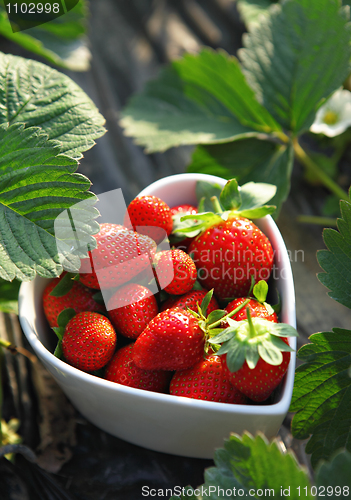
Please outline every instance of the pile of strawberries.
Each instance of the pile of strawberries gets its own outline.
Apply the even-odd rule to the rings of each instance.
[[[103,223],[96,237],[97,245],[82,262],[79,275],[66,273],[50,282],[44,291],[43,304],[46,317],[59,339],[55,354],[76,368],[117,383],[140,389],[217,402],[243,404],[267,401],[284,376],[290,360],[289,336],[296,335],[296,331],[288,325],[279,322],[276,312],[266,301],[269,279],[273,265],[273,249],[267,237],[251,220],[273,212],[270,205],[261,206],[265,184],[239,186],[234,178],[226,184],[219,197],[212,197],[213,212],[203,210],[205,200],[200,200],[199,207],[184,205],[171,207],[155,196],[136,197],[128,206],[123,225]],[[165,250],[164,241],[170,241],[171,247]]]

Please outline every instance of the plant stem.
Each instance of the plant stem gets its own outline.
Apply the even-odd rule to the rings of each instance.
[[[222,209],[219,202],[218,198],[216,196],[212,196],[214,197],[211,197],[211,200],[214,211],[214,213],[221,213],[222,211]]]
[[[339,198],[349,201],[348,194],[334,181],[309,157],[299,143],[297,137],[293,141],[294,151],[296,156],[299,160],[310,172],[314,174],[319,181],[333,193]]]
[[[336,227],[337,225],[336,218],[334,218],[315,216],[301,215],[297,217],[297,221],[300,222],[310,224],[314,224],[326,226],[331,226]]]
[[[249,326],[250,334],[250,338],[254,338],[256,336],[256,332],[253,324],[251,315],[249,307],[247,307],[246,310],[247,318]]]
[[[2,445],[2,440],[3,442],[2,435],[2,424],[1,426],[2,412],[3,395],[2,388],[2,375],[3,355],[3,351],[1,346],[0,349],[0,448]]]
[[[219,320],[211,324],[208,328],[210,329],[214,328],[220,324],[222,322],[234,315],[246,306],[250,301],[250,299],[248,298],[240,305],[235,309],[223,317]]]

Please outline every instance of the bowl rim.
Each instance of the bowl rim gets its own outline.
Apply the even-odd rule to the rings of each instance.
[[[291,355],[288,371],[285,376],[284,385],[280,399],[276,402],[271,404],[247,405],[229,404],[189,398],[139,389],[112,382],[80,370],[59,359],[45,347],[35,332],[34,328],[26,318],[25,313],[26,303],[30,295],[34,293],[32,289],[38,280],[44,280],[49,283],[48,279],[36,276],[34,280],[29,282],[23,282],[20,287],[18,308],[19,312],[19,320],[25,335],[34,350],[43,363],[51,366],[57,371],[80,380],[87,384],[92,384],[98,387],[103,387],[112,392],[120,392],[129,396],[138,396],[145,400],[169,404],[175,406],[184,405],[206,411],[220,411],[226,413],[253,415],[266,415],[287,414],[290,405],[292,388],[294,380],[296,359],[296,338],[292,338],[292,346],[295,350]],[[165,177],[156,181],[140,192],[137,196],[142,196],[150,187],[159,188],[173,180],[183,180],[187,179],[196,180],[206,180],[214,182],[222,181],[226,180],[214,175],[185,173]],[[290,262],[288,262],[290,292],[293,296],[294,302],[291,306],[290,317],[290,324],[296,326],[294,283],[291,270]],[[282,248],[286,250],[285,243],[277,226],[271,216],[266,216]]]

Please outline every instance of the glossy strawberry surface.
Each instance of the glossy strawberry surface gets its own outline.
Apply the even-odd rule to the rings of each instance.
[[[174,295],[181,295],[188,292],[192,289],[197,277],[197,272],[195,264],[189,255],[180,249],[172,249],[174,250],[165,251],[157,253],[155,257],[155,261],[157,278],[161,288],[165,290],[168,293]]]
[[[146,287],[138,284],[130,283],[119,288],[110,299],[107,305],[108,315],[113,325],[119,333],[130,338],[135,339],[140,335],[147,325],[158,313],[158,306],[155,298],[151,291]]]
[[[273,250],[270,242],[261,230],[249,219],[243,217],[229,215],[227,220],[218,222],[204,230],[190,245],[189,250],[198,270],[198,279],[203,286],[208,289],[214,289],[216,296],[220,299],[239,297],[247,295],[251,285],[251,276],[255,277],[255,283],[262,279],[268,281],[273,265]]]
[[[45,315],[49,323],[50,327],[58,327],[57,318],[62,311],[68,308],[75,309],[76,313],[86,311],[104,311],[105,307],[93,298],[95,291],[89,289],[76,281],[73,282],[72,287],[65,295],[58,297],[51,295],[51,291],[61,282],[62,277],[53,279],[46,287],[43,294],[43,306]]]
[[[200,361],[191,368],[181,371],[177,371],[172,378],[170,386],[170,393],[173,395],[186,397],[196,399],[217,402],[242,404],[246,403],[247,399],[241,392],[230,384],[228,376],[225,373],[219,356],[213,355]]]
[[[133,361],[132,354],[134,346],[133,343],[123,347],[116,352],[106,368],[105,379],[117,383],[131,387],[156,392],[165,392],[168,388],[171,376],[171,373],[163,370],[145,370],[137,367]]]
[[[171,233],[173,224],[172,216],[170,208],[164,201],[157,197],[152,195],[135,198],[128,206],[124,224],[129,228],[129,220],[133,229],[141,234],[147,235],[148,236],[158,243]]]
[[[116,333],[110,321],[103,315],[93,312],[80,312],[67,323],[62,341],[62,348],[64,356],[69,363],[77,368],[87,372],[98,370],[106,365],[114,353],[117,341]]]
[[[204,334],[200,327],[197,319],[189,312],[179,308],[173,308],[160,313],[151,321],[140,336],[136,340],[133,353],[134,362],[141,368],[148,369],[178,370],[189,368],[202,359],[204,350],[205,339]]]
[[[82,283],[89,287],[96,289],[102,289],[120,286],[126,283],[150,265],[156,250],[156,243],[150,238],[130,230],[121,225],[104,223],[100,227],[100,231],[95,237],[97,241],[97,247],[89,253],[89,258],[82,259],[80,271],[80,279]]]

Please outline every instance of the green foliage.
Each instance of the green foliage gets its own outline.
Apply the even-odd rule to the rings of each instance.
[[[295,438],[306,439],[312,435],[306,447],[306,453],[312,453],[312,462],[314,466],[322,459],[328,459],[337,450],[344,447],[351,451],[349,436],[351,425],[351,380],[350,376],[351,356],[351,331],[336,328],[331,332],[316,333],[310,337],[311,343],[304,346],[298,351],[298,358],[305,362],[296,370],[294,391],[290,410],[296,413],[292,422],[292,431]]]
[[[85,71],[89,69],[91,55],[87,46],[86,31],[88,8],[86,0],[80,0],[74,8],[69,11],[63,16],[56,18],[49,22],[30,29],[25,31],[13,32],[4,7],[5,0],[0,1],[0,34],[23,47],[29,51],[43,57],[53,64],[75,71]]]
[[[0,311],[6,313],[11,313],[18,314],[18,295],[19,289],[21,282],[17,280],[13,280],[12,282],[5,281],[7,280],[0,279]]]
[[[54,227],[55,218],[64,210],[83,200],[95,200],[95,195],[89,192],[90,182],[86,177],[75,173],[78,165],[76,160],[60,154],[60,145],[55,142],[47,141],[47,136],[37,127],[24,128],[24,124],[15,123],[9,127],[5,124],[0,126],[0,252],[1,256],[0,269],[0,277],[7,280],[19,279],[27,281],[33,279],[36,274],[45,277],[58,276],[62,271],[62,266],[58,255]],[[89,203],[81,209],[85,212],[85,226],[81,229],[93,246],[94,240],[91,234],[98,232],[98,225],[94,220],[98,213]]]
[[[258,99],[282,126],[296,134],[308,129],[312,123],[319,104],[342,84],[350,70],[350,33],[346,11],[340,9],[340,0],[288,0],[279,5],[273,5],[270,10],[270,15],[263,20],[258,28],[244,38],[244,48],[240,52],[244,72]]]
[[[351,308],[351,203],[343,200],[340,203],[341,218],[337,219],[337,225],[338,231],[330,228],[324,229],[323,234],[324,242],[329,250],[320,250],[317,254],[318,262],[325,273],[319,273],[318,278],[330,291],[329,296],[347,307]]]
[[[277,3],[266,0],[239,0],[238,7],[241,13],[253,17],[247,21],[251,31],[243,38],[244,48],[239,51],[240,62],[222,51],[203,50],[197,55],[186,55],[162,71],[157,79],[148,83],[143,92],[133,98],[123,111],[121,123],[127,135],[134,137],[137,144],[145,146],[147,152],[164,151],[168,148],[188,144],[197,144],[188,171],[213,174],[227,178],[237,177],[241,184],[250,181],[271,183],[277,185],[277,193],[273,201],[278,209],[288,196],[296,143],[292,139],[308,130],[320,105],[342,85],[350,70],[351,44],[351,32],[349,28],[349,9],[341,6],[340,0],[287,0]],[[258,12],[265,12],[264,17],[257,22]],[[336,188],[330,182],[324,181],[332,189]]]
[[[121,123],[127,135],[133,136],[138,144],[146,146],[147,152],[163,151],[171,147],[187,144],[200,144],[226,142],[252,136],[256,136],[260,133],[280,131],[280,127],[270,115],[256,100],[252,89],[248,86],[237,59],[229,56],[223,51],[216,52],[205,48],[199,55],[185,55],[183,59],[173,62],[171,66],[163,70],[157,80],[149,82],[141,94],[134,96],[123,112]]]
[[[259,25],[262,18],[262,16],[268,16],[268,9],[272,4],[274,0],[237,0],[237,7],[241,17],[244,22],[250,31],[256,26]]]
[[[88,96],[67,76],[41,63],[10,55],[0,54],[0,123],[25,123],[26,127],[39,126],[47,134],[49,139],[54,139],[61,142],[60,152],[78,159],[81,158],[83,152],[91,148],[95,144],[94,140],[105,134],[104,119]]]
[[[194,489],[193,499],[206,498],[206,495],[215,500],[223,498],[238,498],[239,496],[256,498],[265,497],[284,498],[283,491],[290,490],[289,498],[298,500],[299,496],[297,487],[301,491],[307,486],[308,494],[303,496],[308,500],[312,498],[310,491],[310,484],[307,471],[300,467],[292,453],[284,453],[276,441],[269,443],[263,435],[252,436],[246,433],[241,437],[234,434],[226,441],[223,448],[216,450],[214,461],[216,466],[205,470],[205,484]],[[172,497],[172,500],[189,498],[184,495],[180,497]]]

